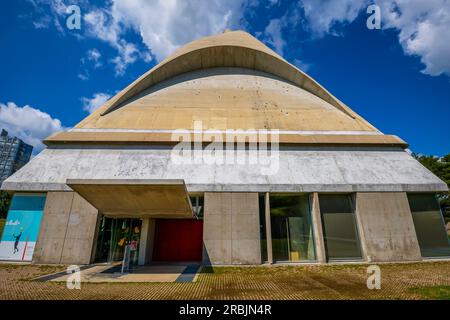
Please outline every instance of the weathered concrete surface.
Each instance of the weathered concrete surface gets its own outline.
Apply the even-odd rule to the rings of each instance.
[[[78,195],[73,192],[49,192],[47,195],[46,203],[36,246],[33,258],[33,263],[53,263],[76,264],[87,264],[92,262],[94,250],[96,227],[97,227],[98,211]]]
[[[153,247],[154,243],[155,227],[155,219],[151,218],[146,218],[142,220],[141,233],[139,248],[139,257],[138,264],[143,265],[147,264],[152,261]]]
[[[318,193],[313,193],[310,195],[311,213],[312,223],[313,229],[316,258],[319,263],[326,263],[326,253],[324,240],[323,235],[323,230],[319,198]]]
[[[33,263],[60,263],[67,229],[68,222],[74,196],[74,192],[48,192],[37,241],[33,257]]]
[[[261,264],[261,256],[259,222],[259,214],[258,193],[205,193],[204,228],[203,235],[204,245],[203,262],[207,264]]]
[[[126,216],[137,217],[186,218],[193,218],[193,213],[186,187],[183,180],[138,180],[110,179],[104,180],[86,179],[78,180],[68,179],[66,183],[70,187],[86,200],[94,206],[106,216],[122,217]]]
[[[219,67],[236,67],[256,70],[264,72],[280,77],[317,96],[361,123],[365,123],[369,127],[374,128],[309,76],[292,65],[288,63],[268,47],[246,32],[238,31],[224,33],[199,39],[186,45],[143,75],[111,99],[80,123],[76,127],[96,127],[96,120],[110,115],[128,101],[145,90],[163,81],[191,71]],[[181,119],[182,115],[178,114],[174,119]],[[172,105],[176,105],[176,99]],[[239,91],[235,91],[237,96]]]
[[[356,193],[356,214],[363,252],[366,260],[370,262],[403,261],[414,261],[421,260],[421,255],[411,214],[406,193],[400,192],[396,193]]]
[[[123,146],[111,147],[85,147],[72,148],[56,148],[46,149],[3,183],[2,189],[24,191],[72,191],[66,184],[66,179],[183,179],[189,192],[215,191],[252,192],[414,192],[432,192],[448,190],[447,185],[424,167],[406,152],[398,148],[385,148],[381,149],[367,148],[296,148],[280,149],[278,158],[274,157],[272,163],[276,169],[273,175],[261,175],[261,165],[249,164],[232,164],[178,163],[171,159],[171,149],[164,147],[127,147]]]
[[[151,130],[163,129],[167,130],[194,129],[194,121],[202,121],[203,129],[256,129],[273,129],[295,131],[303,130],[326,131],[352,131],[382,134],[362,119],[352,117],[315,95],[283,79],[264,72],[239,68],[213,68],[178,75],[146,90],[115,111],[97,118],[93,114],[84,120],[85,124],[63,134],[56,134],[52,140],[65,137],[76,136],[77,129],[106,129]],[[119,132],[115,134],[127,135],[126,131]]]

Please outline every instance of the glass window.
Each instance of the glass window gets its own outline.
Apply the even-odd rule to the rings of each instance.
[[[309,201],[309,195],[270,195],[270,210],[271,220],[272,242],[273,259],[276,261],[308,261],[316,259]]]
[[[408,199],[419,244],[422,256],[425,257],[433,257],[450,256],[450,248],[448,235],[445,229],[444,222],[436,196],[433,194],[408,194]]]
[[[191,196],[190,199],[192,207],[194,214],[197,218],[202,220],[204,217],[204,197],[202,196]]]
[[[126,244],[130,246],[131,253],[130,254],[130,264],[135,265],[138,263],[139,246],[142,221],[139,219],[134,219],[110,218],[103,216],[100,223],[97,241],[96,261],[101,262],[105,261],[110,262],[119,261],[123,259]]]
[[[362,258],[355,217],[352,204],[351,195],[319,195],[320,208],[322,217],[323,230],[325,246],[328,260],[347,260],[360,259]]]

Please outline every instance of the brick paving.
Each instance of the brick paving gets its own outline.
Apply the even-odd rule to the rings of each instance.
[[[382,290],[369,290],[366,286],[366,265],[289,266],[253,267],[228,267],[206,268],[199,274],[196,282],[190,283],[82,283],[81,290],[68,290],[65,283],[33,281],[36,277],[65,270],[65,266],[49,266],[0,264],[0,299],[167,299],[323,299],[425,299],[414,288],[443,285],[450,286],[450,262],[435,262],[392,264],[380,264],[382,280]]]

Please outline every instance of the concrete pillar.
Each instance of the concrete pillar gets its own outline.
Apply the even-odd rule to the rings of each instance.
[[[75,192],[73,199],[71,210],[66,232],[61,259],[60,263],[67,264],[88,264],[92,262],[92,254],[95,250],[94,246],[96,242],[95,238],[98,219],[98,210]]]
[[[61,263],[61,258],[71,209],[74,196],[74,192],[47,192],[46,200],[41,223],[37,241],[33,256],[33,263],[44,264],[44,263],[57,264]]]
[[[261,264],[261,256],[258,193],[205,193],[204,231],[203,236],[204,243],[203,262],[206,264]]]
[[[96,242],[95,236],[98,225],[98,210],[91,205],[76,193],[72,192],[48,192],[42,220],[35,251],[33,258],[33,263],[51,263],[74,264],[88,264],[92,262],[95,251],[94,247]]]
[[[267,191],[267,193],[265,193],[265,214],[266,234],[267,254],[267,259],[269,264],[273,264],[273,258],[272,237],[271,229],[270,208],[270,195]]]
[[[144,218],[142,221],[140,241],[139,248],[139,254],[138,265],[143,265],[147,264],[152,261],[153,247],[155,227],[155,219],[148,218]]]
[[[421,254],[409,205],[406,193],[402,192],[365,192],[356,194],[356,215],[360,238],[364,255],[366,261],[371,262],[398,261],[417,261],[421,260]]]
[[[313,227],[314,239],[316,254],[316,258],[319,263],[326,263],[326,256],[325,245],[323,235],[323,231],[319,199],[318,193],[313,193],[310,195],[311,211],[312,223]]]
[[[139,252],[138,265],[144,265],[146,261],[147,247],[148,232],[149,226],[149,218],[146,218],[142,219],[141,231],[139,245]]]

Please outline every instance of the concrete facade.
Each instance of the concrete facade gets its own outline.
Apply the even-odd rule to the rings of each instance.
[[[401,192],[397,193],[381,193],[356,193],[356,215],[363,252],[366,261],[371,262],[402,261],[418,261],[422,259],[418,242],[406,193]]]
[[[273,160],[278,169],[275,175],[262,175],[260,167],[249,163],[238,164],[176,163],[171,158],[171,147],[157,146],[96,146],[80,146],[78,147],[61,147],[45,149],[29,163],[3,183],[2,189],[29,191],[72,191],[66,183],[67,179],[134,179],[138,180],[149,179],[181,179],[185,181],[188,192],[435,192],[448,190],[446,184],[434,175],[406,152],[399,148],[329,147],[280,147],[279,156]]]
[[[98,220],[98,211],[76,193],[72,192],[48,192],[39,234],[32,262],[41,264],[45,263],[62,264],[87,264],[92,262],[95,254],[95,238]]]
[[[261,254],[259,224],[259,214],[258,193],[205,193],[205,200],[204,235],[203,233],[204,244],[203,263],[208,264],[261,264]]]
[[[370,262],[422,260],[406,193],[427,193],[448,192],[447,185],[412,157],[407,148],[407,143],[394,135],[384,134],[340,101],[309,76],[286,61],[255,38],[244,32],[229,32],[198,40],[186,45],[121,91],[70,130],[56,133],[43,141],[48,147],[2,184],[2,189],[14,192],[32,192],[47,193],[47,199],[33,259],[34,263],[66,263],[83,264],[93,262],[98,217],[142,219],[138,264],[151,263],[158,218],[196,218],[189,196],[204,196],[203,225],[203,264],[262,264],[261,226],[265,221],[268,263],[273,263],[273,255],[293,243],[297,246],[305,238],[314,237],[316,261],[312,261],[312,254],[307,256],[308,261],[322,263],[327,261],[319,193],[351,194],[354,198],[355,212],[364,260]],[[270,194],[310,194],[311,224],[296,219],[286,228],[274,220],[276,235],[272,240]],[[211,141],[223,141],[225,161],[206,161],[203,152]],[[118,254],[125,244],[136,240],[119,225],[116,232],[120,237]],[[279,219],[301,218],[292,210],[306,210],[292,205],[287,213],[278,209]],[[184,159],[176,156],[176,143],[190,140]],[[345,244],[356,240],[343,233],[331,240]],[[247,161],[247,149],[260,152],[257,163]],[[164,241],[175,252],[187,252],[191,249],[180,250],[180,243]],[[113,236],[101,244],[103,248],[117,239]],[[243,154],[245,159],[242,163],[234,160]],[[195,247],[200,248],[200,232]],[[312,242],[308,241],[308,250],[311,254]],[[233,139],[226,140],[233,129]],[[202,154],[202,159],[195,158],[195,154]],[[308,233],[298,232],[307,227]]]

